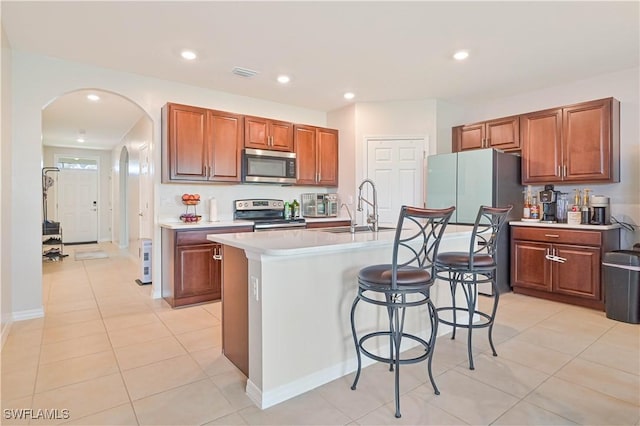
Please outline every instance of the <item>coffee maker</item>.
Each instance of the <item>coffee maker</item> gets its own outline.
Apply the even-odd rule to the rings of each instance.
[[[610,216],[609,197],[604,196],[600,195],[592,195],[591,198],[591,206],[593,209],[593,215],[591,220],[591,224],[598,225],[605,225],[610,224]]]
[[[557,220],[556,216],[557,210],[557,200],[559,192],[554,190],[554,185],[550,184],[545,185],[544,190],[539,192],[539,199],[542,204],[542,217],[540,221],[550,223],[555,223]]]

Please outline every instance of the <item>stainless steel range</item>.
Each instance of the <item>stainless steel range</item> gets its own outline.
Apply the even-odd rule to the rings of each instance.
[[[249,220],[254,222],[254,231],[278,229],[297,228],[305,228],[306,224],[305,219],[299,218],[285,219],[284,214],[284,201],[272,199],[245,199],[234,201],[234,220]]]

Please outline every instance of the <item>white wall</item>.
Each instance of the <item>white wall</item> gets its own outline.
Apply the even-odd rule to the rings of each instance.
[[[10,253],[12,252],[11,238],[9,237],[11,233],[11,201],[12,165],[11,122],[12,112],[11,103],[12,99],[11,76],[11,54],[4,28],[0,28],[1,49],[0,64],[1,81],[0,118],[0,233],[0,266],[0,349],[6,338],[10,327],[13,309],[12,304],[12,269]]]
[[[489,103],[478,105],[471,105],[466,108],[464,121],[459,124],[529,112],[603,98],[614,97],[620,101],[620,111],[621,173],[620,184],[557,185],[556,189],[573,194],[573,188],[590,188],[594,190],[593,194],[606,195],[610,197],[612,214],[620,220],[638,225],[640,221],[640,113],[639,101],[640,85],[640,70],[635,68],[628,70],[609,74],[560,86],[552,87],[507,98],[499,99]],[[634,242],[640,242],[640,230],[633,233],[621,230],[621,248],[631,247]]]
[[[40,170],[42,159],[41,132],[42,125],[41,112],[42,108],[60,95],[80,89],[89,88],[110,91],[124,96],[138,105],[151,117],[153,124],[154,200],[168,199],[175,190],[175,185],[160,185],[160,157],[161,107],[167,102],[174,102],[313,125],[326,126],[326,114],[322,112],[209,90],[187,85],[42,56],[20,51],[12,50],[13,93],[12,142],[6,143],[12,150],[10,156],[13,168],[13,183],[8,204],[12,206],[13,219],[8,225],[11,249],[3,253],[3,262],[10,261],[12,269],[21,271],[20,280],[11,278],[13,313],[23,318],[42,315],[42,285],[40,203]],[[249,186],[237,191],[236,185],[203,187],[208,191],[220,191],[229,200],[246,196],[260,196],[275,189],[264,190],[256,186],[252,192]],[[160,244],[154,244],[154,259],[160,259]],[[154,275],[159,276],[161,262],[154,260]],[[286,194],[298,194],[302,189],[285,188]],[[159,227],[155,226],[154,241],[160,241]],[[155,224],[161,210],[156,206]]]
[[[122,171],[119,168],[121,150],[126,147],[129,155],[128,170],[127,212],[129,227],[128,242],[119,241],[120,247],[127,246],[131,256],[139,258],[139,235],[140,191],[144,190],[140,186],[140,148],[144,145],[153,146],[153,122],[147,117],[142,117],[127,133],[122,140],[112,151],[113,170],[112,177],[114,232],[116,236],[120,236],[120,219],[119,214],[121,206],[120,185],[120,175]]]

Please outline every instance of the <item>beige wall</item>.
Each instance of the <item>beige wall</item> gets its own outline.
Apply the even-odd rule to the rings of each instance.
[[[0,318],[0,348],[7,337],[11,322],[13,309],[12,304],[12,267],[10,254],[12,250],[11,229],[12,224],[11,215],[12,177],[12,148],[11,139],[12,119],[11,54],[4,28],[0,28],[1,47],[0,68],[1,77],[0,122],[0,232]]]

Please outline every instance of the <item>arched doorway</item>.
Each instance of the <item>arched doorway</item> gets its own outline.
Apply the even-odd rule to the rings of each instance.
[[[153,194],[152,179],[142,180],[138,178],[140,151],[145,148],[147,153],[153,150],[153,124],[149,115],[137,104],[126,97],[114,92],[98,89],[80,89],[60,95],[42,109],[42,120],[43,166],[49,166],[55,153],[64,153],[68,156],[85,156],[89,154],[102,157],[103,170],[101,174],[99,215],[99,242],[111,242],[123,249],[127,249],[129,256],[139,261],[138,250],[139,230],[138,221],[140,208],[139,193]],[[150,207],[154,207],[151,199]]]

